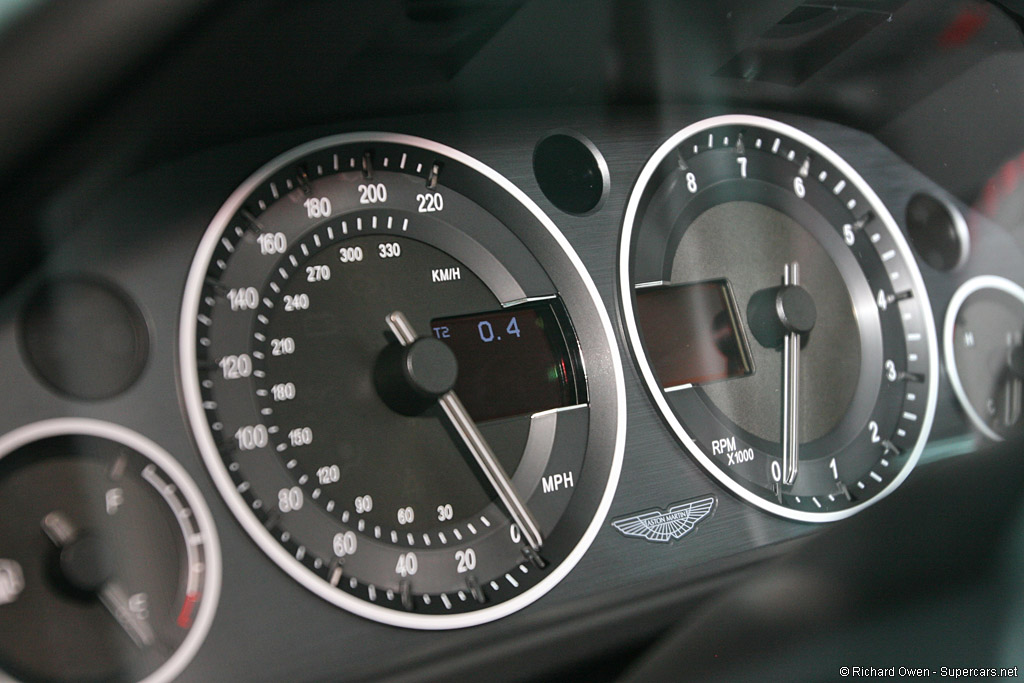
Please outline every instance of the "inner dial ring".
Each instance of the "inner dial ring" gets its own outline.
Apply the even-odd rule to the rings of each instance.
[[[852,168],[824,144],[792,126],[757,116],[731,115],[699,121],[669,138],[646,164],[628,202],[620,246],[620,293],[626,328],[641,375],[668,424],[700,465],[738,496],[775,514],[809,522],[844,518],[889,493],[905,479],[919,457],[931,425],[936,397],[937,349],[928,296],[905,239],[881,200]]]
[[[372,373],[351,373],[351,367],[373,367],[380,352],[383,330],[359,325],[364,320],[384,320],[392,302],[372,293],[376,282],[404,290],[403,302],[413,326],[421,331],[446,328],[445,319],[466,311],[509,310],[512,316],[502,327],[522,334],[526,316],[541,311],[555,325],[566,315],[554,294],[534,297],[529,304],[497,301],[493,284],[513,280],[497,260],[487,260],[474,271],[450,254],[474,255],[460,232],[448,233],[428,219],[411,218],[402,235],[349,234],[321,227],[306,235],[283,259],[264,287],[253,330],[254,391],[272,443],[296,482],[333,517],[376,540],[408,549],[440,546],[495,533],[509,535],[510,521],[476,478],[475,468],[454,451],[441,419],[427,415],[412,421],[379,401]],[[522,491],[535,491],[552,455],[551,448],[557,421],[586,420],[585,385],[564,384],[565,396],[544,396],[561,415],[537,415],[544,410],[497,416],[484,399],[470,401],[481,427],[509,475]],[[306,273],[321,273],[334,265],[341,250],[364,258],[358,278],[331,276],[337,288],[329,294],[311,287]],[[443,301],[432,301],[428,288],[416,288],[416,276],[430,270],[459,276],[447,284]],[[357,224],[406,224],[402,213],[374,210],[352,214]],[[348,406],[344,412],[317,417],[317,408],[324,403]],[[401,256],[366,261],[366,254],[379,254],[384,250]],[[274,399],[290,385],[297,386],[291,399]],[[408,455],[419,451],[434,453],[433,458],[416,460]],[[298,319],[292,313],[316,310],[320,315]],[[567,448],[562,454],[567,461],[583,457]],[[304,396],[302,388],[318,387],[315,397]],[[377,476],[377,469],[394,473],[399,479]],[[550,533],[558,517],[553,513],[545,526]],[[484,272],[493,285],[489,287],[475,272]],[[515,560],[518,550],[512,547],[505,561]],[[463,380],[468,401],[474,387]],[[314,443],[329,442],[330,448],[312,448]],[[503,341],[500,328],[492,344]],[[289,458],[287,454],[300,452],[303,458]]]

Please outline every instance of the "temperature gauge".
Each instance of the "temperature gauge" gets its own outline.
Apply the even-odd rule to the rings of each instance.
[[[0,670],[21,680],[68,680],[167,681],[177,676],[194,655],[210,626],[220,590],[220,554],[210,514],[193,483],[173,458],[149,440],[116,425],[85,419],[57,419],[26,426],[0,438],[0,633]],[[39,647],[47,643],[60,643],[60,647]]]
[[[944,335],[945,354],[952,386],[965,412],[980,432],[992,440],[1001,441],[1021,424],[1024,387],[1024,346],[1021,341],[1024,330],[1024,288],[1006,279],[996,276],[979,276],[964,283],[952,298],[946,317]]]

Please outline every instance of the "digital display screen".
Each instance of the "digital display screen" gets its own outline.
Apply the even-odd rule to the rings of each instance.
[[[487,313],[437,319],[431,322],[431,333],[450,347],[457,359],[458,369],[455,391],[475,422],[538,412],[586,402],[586,391],[576,365],[575,340],[569,345],[552,302],[540,302]]]
[[[750,375],[753,370],[738,314],[728,284],[724,279],[705,282],[644,288],[636,290],[638,324],[642,332],[647,354],[663,388],[668,389],[676,387]]]

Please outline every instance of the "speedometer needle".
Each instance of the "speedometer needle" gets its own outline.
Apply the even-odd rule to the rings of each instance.
[[[542,546],[543,540],[538,524],[521,498],[484,437],[453,390],[448,390],[439,396],[438,401],[446,417],[464,445],[484,473],[488,481],[520,530],[523,538],[534,551],[539,551]],[[386,323],[401,346],[408,347],[417,341],[417,335],[406,317],[398,310],[386,316]]]

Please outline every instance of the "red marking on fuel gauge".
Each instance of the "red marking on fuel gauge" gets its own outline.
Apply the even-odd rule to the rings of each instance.
[[[200,594],[196,592],[191,592],[186,595],[182,608],[177,618],[177,625],[183,629],[191,628],[194,609],[200,598]]]

